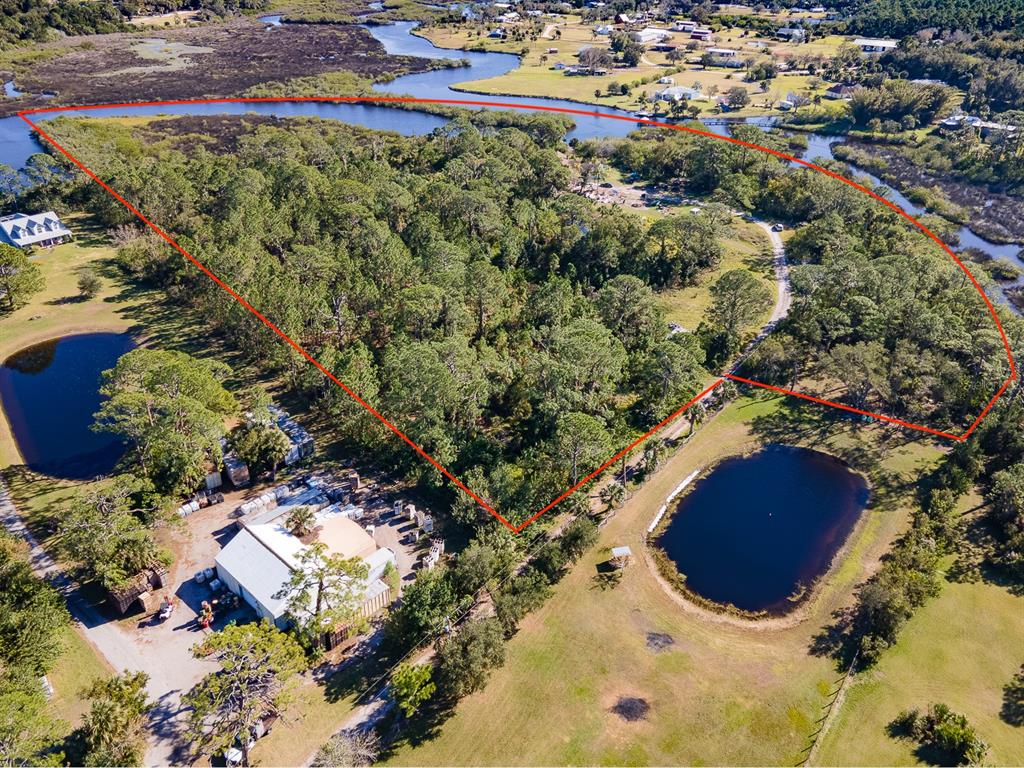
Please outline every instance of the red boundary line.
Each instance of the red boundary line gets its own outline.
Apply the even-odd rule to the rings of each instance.
[[[252,314],[441,473],[513,532],[517,533],[672,421],[728,379],[880,420],[954,441],[964,441],[973,432],[1018,374],[1008,338],[992,303],[976,279],[952,250],[939,238],[919,221],[885,198],[857,183],[825,168],[767,147],[687,126],[674,125],[622,115],[538,105],[527,105],[475,100],[372,96],[368,97],[268,97],[191,99],[36,108],[20,111],[16,114],[46,141]],[[432,104],[540,111],[617,120],[694,134],[753,149],[824,174],[858,190],[886,206],[923,232],[941,248],[966,275],[982,298],[1000,335],[1010,369],[1008,377],[965,432],[958,435],[727,373],[650,430],[621,450],[518,526],[514,526],[490,505],[327,369],[309,353],[118,193],[30,119],[27,115],[72,111],[200,104],[255,103],[260,102],[390,103]]]

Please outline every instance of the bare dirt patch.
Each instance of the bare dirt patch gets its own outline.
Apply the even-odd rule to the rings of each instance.
[[[240,18],[221,24],[162,31],[159,36],[122,33],[67,39],[38,46],[53,55],[41,56],[17,73],[19,88],[30,94],[50,92],[57,96],[41,103],[62,105],[235,96],[256,85],[345,70],[374,80],[388,74],[423,71],[430,67],[429,59],[388,55],[380,44],[362,27],[334,24],[295,24],[266,28],[262,23]],[[36,105],[39,100],[28,97],[0,102],[4,115]]]

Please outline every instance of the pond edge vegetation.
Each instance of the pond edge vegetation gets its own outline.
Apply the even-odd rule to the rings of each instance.
[[[681,492],[672,498],[666,510],[654,528],[644,535],[644,544],[651,561],[660,577],[659,582],[669,587],[700,610],[714,614],[739,619],[742,626],[766,625],[773,620],[792,621],[795,625],[812,617],[811,608],[821,595],[823,586],[832,578],[852,549],[854,541],[861,536],[869,512],[873,511],[874,486],[869,475],[855,468],[834,451],[823,445],[812,449],[801,445],[788,446],[822,454],[840,463],[843,467],[863,480],[866,484],[868,499],[852,527],[824,570],[808,584],[800,583],[788,599],[789,607],[779,614],[765,610],[753,611],[740,608],[731,603],[722,603],[702,595],[688,587],[685,575],[657,541],[668,527],[683,501],[699,484],[713,473],[725,461],[737,458],[748,458],[769,447],[769,443],[761,443],[753,447],[747,444],[735,452],[721,455],[702,469]]]

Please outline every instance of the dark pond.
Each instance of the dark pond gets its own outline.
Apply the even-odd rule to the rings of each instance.
[[[737,457],[725,460],[683,497],[658,542],[685,577],[688,588],[706,598],[747,610],[782,614],[794,605],[789,597],[824,573],[868,502],[867,482],[838,460],[815,451],[783,446],[771,446],[749,457]]]
[[[110,472],[123,452],[122,442],[108,434],[93,432],[90,428],[101,401],[99,389],[102,371],[112,367],[120,356],[135,346],[128,334],[93,333],[59,338],[29,347],[8,358],[0,368],[0,399],[26,465],[34,470],[58,477],[72,479],[86,479]]]

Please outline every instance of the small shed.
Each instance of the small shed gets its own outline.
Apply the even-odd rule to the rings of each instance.
[[[630,547],[626,546],[620,546],[611,548],[611,556],[610,563],[616,568],[621,569],[628,565],[632,557],[632,553]]]

